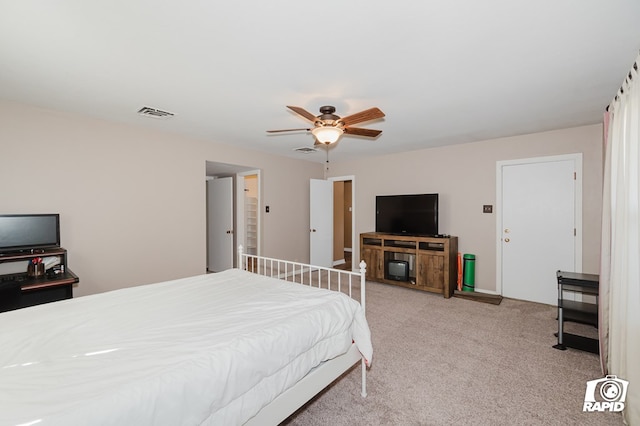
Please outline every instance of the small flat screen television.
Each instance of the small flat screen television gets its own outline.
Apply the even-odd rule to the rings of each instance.
[[[430,194],[386,195],[376,197],[376,232],[392,234],[402,234],[420,236],[431,236],[438,235],[438,193]]]
[[[60,247],[60,237],[59,214],[6,214],[0,216],[0,252],[17,252],[41,248]]]
[[[385,278],[398,281],[409,281],[409,262],[400,260],[391,260],[386,263],[386,274]]]

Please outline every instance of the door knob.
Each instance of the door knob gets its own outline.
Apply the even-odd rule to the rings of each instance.
[[[505,238],[504,241],[508,243],[509,241],[510,243],[510,239],[509,238]]]
[[[505,230],[504,228],[504,233],[510,233],[510,229],[506,228]]]

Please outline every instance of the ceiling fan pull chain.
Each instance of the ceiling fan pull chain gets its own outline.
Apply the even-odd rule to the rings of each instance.
[[[325,145],[326,153],[326,164],[324,174],[324,178],[326,181],[328,177],[329,167],[329,145]]]

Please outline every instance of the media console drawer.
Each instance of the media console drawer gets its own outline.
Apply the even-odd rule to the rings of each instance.
[[[373,281],[442,294],[446,298],[451,297],[455,289],[457,277],[457,237],[427,237],[387,234],[371,232],[360,234],[360,249],[361,257],[367,264],[366,278]]]

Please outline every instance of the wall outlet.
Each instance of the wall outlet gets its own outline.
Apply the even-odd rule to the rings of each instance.
[[[491,205],[483,205],[483,213],[492,213],[492,210],[493,206]]]

